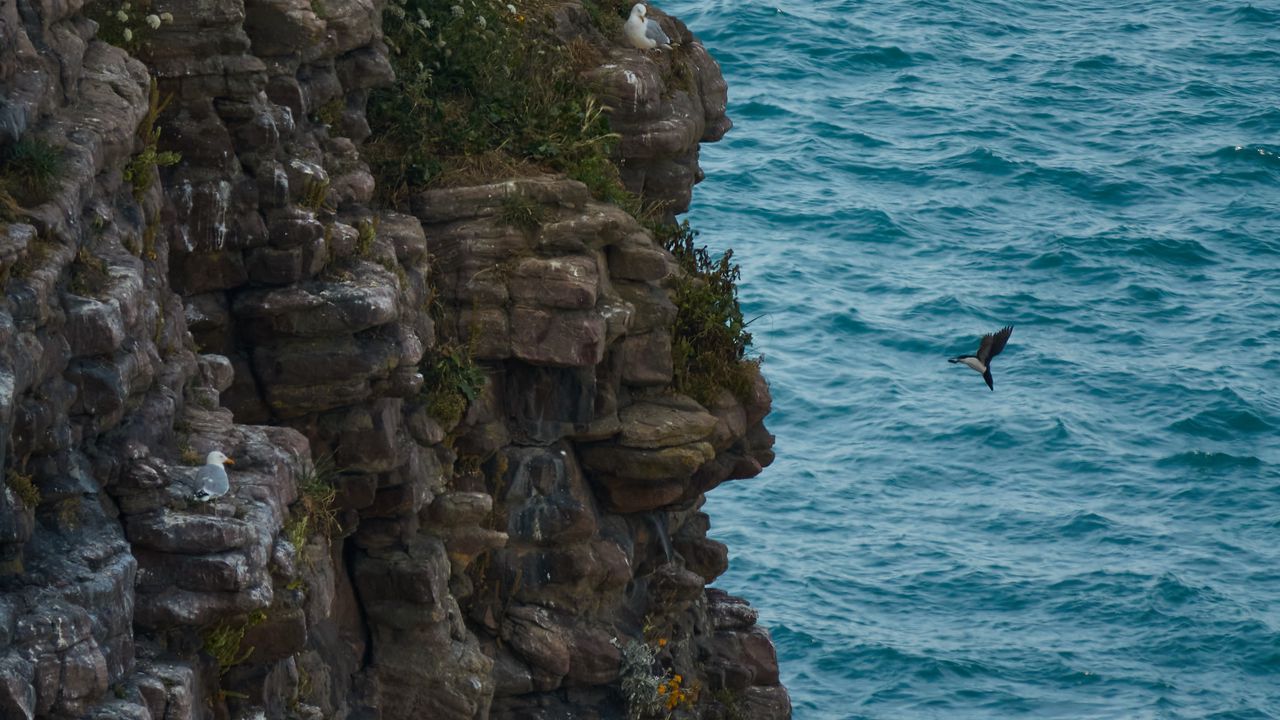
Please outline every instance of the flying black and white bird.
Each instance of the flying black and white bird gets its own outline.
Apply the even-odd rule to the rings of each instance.
[[[624,35],[630,44],[637,49],[648,50],[657,48],[671,50],[671,40],[660,27],[657,21],[646,18],[647,8],[643,3],[638,3],[633,6],[629,19],[624,24]]]
[[[982,337],[976,355],[963,355],[948,359],[950,363],[960,363],[982,374],[984,380],[990,389],[994,390],[993,379],[990,370],[990,361],[1003,350],[1013,330],[1013,326],[1009,325],[996,332],[987,334]]]
[[[205,502],[224,495],[230,490],[229,477],[224,466],[228,464],[234,464],[233,460],[221,452],[214,450],[207,455],[206,464],[197,469],[195,476],[195,482],[196,490],[194,499],[200,502]]]

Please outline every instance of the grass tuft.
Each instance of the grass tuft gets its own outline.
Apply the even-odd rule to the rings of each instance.
[[[477,398],[487,382],[483,369],[476,365],[468,351],[456,344],[448,344],[435,350],[423,360],[419,367],[425,379],[421,398],[429,413],[446,430],[455,426],[461,421],[469,404]]]
[[[379,217],[374,217],[360,220],[357,227],[358,234],[355,248],[358,256],[362,258],[371,258],[377,237],[380,222]]]
[[[546,219],[546,208],[540,203],[520,193],[511,193],[503,198],[498,218],[502,223],[521,230],[528,234],[536,233]]]
[[[0,166],[0,188],[20,205],[29,206],[37,205],[49,199],[56,188],[65,169],[65,162],[63,150],[37,138],[25,137],[12,146],[3,154]]]
[[[325,204],[331,181],[314,176],[308,176],[303,187],[302,198],[297,202],[301,207],[317,211],[324,210],[332,210]]]
[[[242,648],[243,639],[246,632],[266,619],[266,612],[260,610],[250,613],[242,622],[223,623],[206,631],[203,635],[203,648],[217,663],[220,676],[224,675],[233,667],[247,661],[254,651],[253,647]]]
[[[52,242],[42,238],[38,238],[29,245],[20,259],[14,265],[11,271],[11,277],[18,279],[24,279],[46,264],[53,255],[56,247]]]
[[[9,469],[5,480],[8,487],[28,508],[34,508],[39,505],[41,498],[39,490],[34,484],[32,475],[20,472],[15,469]]]
[[[71,268],[71,277],[69,289],[72,293],[84,297],[97,297],[102,295],[110,284],[110,275],[105,261],[94,255],[83,247],[77,253]]]
[[[319,533],[328,540],[339,526],[334,505],[336,498],[335,482],[339,473],[330,454],[316,460],[299,474],[297,481],[299,497],[292,507],[284,528],[285,536],[298,551],[302,548],[311,535]]]

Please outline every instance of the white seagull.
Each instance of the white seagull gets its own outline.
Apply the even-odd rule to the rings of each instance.
[[[214,498],[225,495],[230,489],[229,477],[224,466],[235,462],[221,452],[214,450],[207,455],[206,464],[202,466],[196,471],[195,478],[197,489],[194,497],[197,501],[206,502]]]
[[[671,50],[671,41],[661,28],[656,20],[646,19],[647,8],[643,3],[637,3],[633,7],[629,18],[624,25],[624,35],[631,45],[638,49],[647,50],[658,48]]]
[[[990,370],[990,361],[1003,350],[1013,329],[1012,324],[996,332],[984,335],[980,342],[980,346],[976,355],[963,355],[948,359],[950,363],[961,363],[974,370],[981,373],[984,380],[990,389],[994,390],[993,380]]]

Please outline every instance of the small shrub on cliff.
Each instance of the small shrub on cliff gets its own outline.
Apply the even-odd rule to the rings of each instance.
[[[664,669],[658,659],[658,652],[666,643],[665,639],[650,643],[639,640],[632,640],[622,645],[616,638],[611,642],[621,651],[620,680],[623,697],[626,703],[628,720],[640,720],[648,718],[670,718],[692,708],[697,699],[698,691],[696,687],[685,687],[683,676]]]
[[[21,209],[16,199],[5,189],[2,181],[0,181],[0,230],[4,230],[4,224],[15,220],[22,215]]]
[[[570,172],[595,158],[606,160],[617,135],[610,133],[602,109],[578,78],[570,51],[554,35],[549,14],[528,9],[529,15],[504,0],[470,0],[453,3],[431,0],[393,0],[387,5],[383,25],[397,77],[396,85],[372,93],[368,116],[373,134],[365,149],[385,200],[398,204],[410,190],[440,183],[479,157],[490,167],[502,167],[492,156],[496,153],[509,157],[509,167],[529,163],[546,170]]]
[[[476,399],[484,388],[487,380],[482,368],[475,364],[469,352],[463,347],[451,343],[434,351],[419,365],[424,378],[422,400],[429,414],[446,430],[455,426],[461,421],[469,404]]]
[[[289,517],[283,529],[286,537],[296,550],[300,550],[312,534],[319,533],[327,540],[339,526],[334,506],[336,495],[335,481],[339,473],[330,454],[315,460],[310,467],[304,467],[297,477],[298,498],[291,508]]]
[[[150,188],[155,178],[157,168],[177,164],[181,159],[181,154],[171,151],[159,151],[158,146],[162,130],[156,124],[158,117],[172,99],[172,95],[161,100],[156,80],[151,78],[148,111],[139,125],[137,135],[144,140],[144,149],[133,157],[123,170],[123,178],[133,186],[135,198],[141,200],[143,193]]]
[[[173,16],[168,12],[154,13],[151,0],[126,0],[120,1],[109,0],[91,4],[87,9],[86,16],[98,23],[97,37],[107,43],[122,48],[135,55],[146,48],[146,41],[152,32],[173,21]]]
[[[51,196],[61,178],[65,164],[63,150],[37,138],[23,137],[0,156],[0,189],[21,205],[31,206],[44,202]]]
[[[634,3],[632,0],[582,0],[581,5],[587,12],[592,21],[593,25],[607,37],[614,38],[621,35],[621,28],[629,13]]]
[[[108,288],[110,281],[110,275],[105,261],[94,255],[83,247],[77,253],[71,268],[71,277],[69,288],[72,293],[85,297],[98,297]]]
[[[30,474],[20,472],[15,469],[9,469],[6,478],[6,483],[10,490],[29,508],[34,508],[38,506],[42,498],[38,488],[34,485],[33,478]]]
[[[544,207],[536,201],[518,193],[512,193],[503,198],[499,215],[500,221],[507,225],[520,229],[527,233],[536,232],[541,226],[545,219],[546,212]]]
[[[380,219],[376,216],[369,219],[364,219],[360,221],[357,227],[358,232],[356,244],[356,254],[362,258],[367,258],[372,256],[379,229]]]
[[[56,245],[41,236],[28,247],[23,255],[13,266],[11,270],[11,277],[18,279],[24,279],[46,265],[53,256],[56,250]]]
[[[745,397],[751,390],[751,376],[748,370],[746,352],[752,339],[738,301],[737,288],[740,272],[729,250],[717,259],[713,259],[706,247],[695,245],[696,234],[686,221],[679,225],[669,225],[657,228],[655,234],[667,250],[671,252],[685,274],[676,284],[674,300],[677,310],[673,336],[674,383],[678,390],[705,404],[711,401],[719,388],[726,388],[739,397]]]
[[[223,623],[204,632],[203,637],[203,648],[217,663],[220,676],[225,674],[233,667],[247,661],[254,651],[254,647],[242,648],[243,639],[246,632],[266,619],[266,613],[260,610],[249,614],[244,621]]]
[[[327,194],[331,184],[329,180],[312,176],[307,178],[303,186],[302,195],[297,202],[300,207],[318,211],[333,211],[327,204]]]

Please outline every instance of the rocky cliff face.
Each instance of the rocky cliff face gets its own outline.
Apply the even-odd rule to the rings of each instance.
[[[634,218],[560,176],[532,176],[420,193],[400,213],[373,208],[374,181],[361,155],[368,93],[393,78],[380,32],[381,4],[365,0],[161,0],[140,4],[7,0],[0,4],[0,148],[7,152],[0,220],[0,438],[6,481],[0,493],[0,716],[7,718],[528,718],[657,716],[783,718],[791,713],[768,635],[746,603],[705,586],[727,567],[727,548],[708,538],[702,495],[723,481],[753,476],[771,460],[767,387],[760,378],[743,398],[726,391],[706,406],[672,391],[673,259]],[[583,76],[612,108],[623,176],[631,189],[682,211],[698,176],[697,147],[725,133],[724,86],[715,63],[677,20],[662,20],[683,44],[678,55],[648,55],[612,45],[589,29],[580,5],[554,8],[563,40],[583,38],[602,48],[601,63]],[[215,448],[233,457],[230,493],[206,503],[192,500],[195,467]],[[449,372],[461,372],[459,352],[478,365],[474,398],[451,397],[438,386]],[[45,176],[28,158],[54,149]],[[512,223],[512,202],[537,222]],[[689,82],[667,88],[674,63]]]

